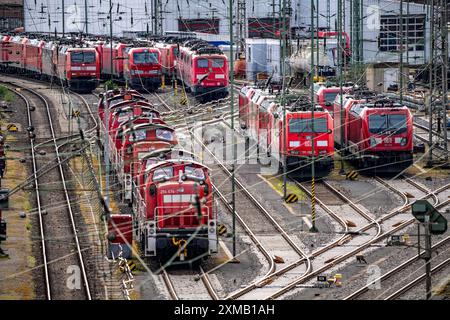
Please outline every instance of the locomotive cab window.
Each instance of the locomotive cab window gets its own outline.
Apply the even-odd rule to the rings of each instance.
[[[215,58],[217,59],[212,59],[212,67],[215,68],[223,68],[224,66],[224,61],[223,59],[219,59]]]
[[[369,133],[382,133],[388,131],[393,131],[398,134],[406,131],[407,127],[406,126],[406,115],[402,114],[392,114],[388,115],[384,114],[374,114],[369,116]]]
[[[173,139],[173,132],[168,130],[161,129],[157,129],[156,132],[156,138],[163,140],[170,141],[174,140]]]
[[[173,177],[173,167],[165,167],[155,170],[155,171],[153,175],[153,181],[159,181],[165,179],[169,179]]]
[[[325,96],[324,97],[326,102],[334,103],[336,96],[339,94],[335,92],[331,92],[333,93],[325,93]]]
[[[190,166],[186,166],[185,169],[185,173],[186,177],[196,180],[203,180],[205,179],[205,175],[203,169]]]
[[[77,52],[72,52],[71,55],[71,62],[74,63],[91,63],[95,62],[95,56],[94,52],[90,52],[81,51]]]
[[[312,123],[311,119],[306,119],[293,118],[289,119],[289,124],[288,128],[290,133],[311,133],[312,131]],[[316,118],[314,121],[314,132],[317,133],[324,133],[328,131],[327,123],[327,119],[325,118]]]
[[[197,59],[197,67],[200,68],[208,68],[209,64],[208,63],[208,59],[206,59],[200,58],[202,59]]]
[[[135,64],[158,64],[158,54],[155,52],[137,52],[133,54],[133,59]]]

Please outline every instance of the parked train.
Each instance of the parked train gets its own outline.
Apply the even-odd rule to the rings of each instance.
[[[135,89],[147,89],[153,91],[158,89],[161,85],[162,66],[160,50],[154,47],[149,42],[123,41],[110,42],[96,41],[92,42],[92,44],[100,54],[101,60],[101,75],[103,79],[110,79],[111,77],[115,80],[125,82],[131,87]]]
[[[334,111],[333,104],[337,96],[340,96],[340,87],[336,86],[331,86],[323,85],[319,86],[315,92],[315,102],[323,108],[330,112],[331,115],[333,116]],[[342,90],[344,95],[351,92],[353,88],[348,86],[344,86]]]
[[[239,100],[239,117],[241,126],[253,140],[257,143],[258,147],[266,148],[267,155],[277,162],[279,171],[286,167],[289,174],[301,178],[311,178],[312,144],[312,123],[314,123],[314,152],[316,173],[317,177],[325,176],[334,168],[334,161],[333,120],[329,112],[319,106],[315,107],[314,118],[311,122],[311,102],[304,97],[289,94],[286,99],[286,114],[283,118],[283,112],[279,97],[269,91],[250,86],[245,86],[240,89]]]
[[[347,158],[351,160],[360,168],[366,172],[375,173],[397,173],[409,167],[413,162],[413,120],[410,110],[406,107],[386,98],[367,91],[363,91],[350,95],[346,95],[343,100],[343,136],[340,130],[335,130],[335,144],[340,146],[342,141],[342,146]],[[334,128],[341,128],[341,109],[338,95],[334,104]]]
[[[217,213],[214,204],[212,184],[209,169],[197,161],[195,156],[179,147],[175,131],[161,119],[159,112],[141,95],[135,90],[112,90],[102,94],[99,103],[100,140],[105,148],[107,141],[112,169],[116,172],[121,198],[132,206],[134,214],[112,214],[109,224],[110,251],[117,254],[119,245],[129,250],[125,253],[130,254],[129,247],[124,244],[131,244],[133,239],[139,243],[142,257],[157,258],[165,260],[176,254],[179,260],[184,261],[206,257],[217,252],[218,248],[217,225]]]
[[[47,37],[36,37],[32,35],[19,35],[13,36],[5,35],[0,38],[0,46],[2,50],[1,59],[1,67],[2,71],[6,72],[30,75],[38,78],[57,81],[61,84],[67,86],[71,89],[78,91],[89,91],[94,89],[98,84],[100,77],[100,60],[99,55],[95,49],[87,47],[84,44],[72,39],[66,39]]]
[[[228,93],[229,80],[228,73],[228,58],[220,48],[210,45],[207,41],[196,39],[191,39],[185,41],[178,45],[177,55],[173,55],[176,75],[177,79],[199,100],[204,102],[211,100],[215,100],[226,97]],[[171,50],[175,50],[173,46],[170,46]],[[169,67],[173,62],[169,62]]]

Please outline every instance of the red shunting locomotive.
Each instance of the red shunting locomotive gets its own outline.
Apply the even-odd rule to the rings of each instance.
[[[193,155],[176,147],[178,141],[174,129],[167,125],[156,110],[152,108],[143,96],[133,90],[111,90],[102,95],[99,104],[99,117],[101,124],[101,141],[109,140],[109,148],[112,167],[117,174],[123,200],[129,203],[133,209],[133,214],[112,214],[108,224],[109,228],[110,253],[116,255],[121,249],[124,256],[131,256],[131,242],[135,239],[139,244],[142,257],[151,257],[165,260],[176,255],[180,261],[198,261],[218,252],[217,221],[217,213],[214,204],[212,184],[208,168],[195,160]]]

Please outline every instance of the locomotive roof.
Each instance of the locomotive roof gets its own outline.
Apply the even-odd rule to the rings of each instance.
[[[178,152],[178,154],[179,156],[181,151],[183,157],[185,155],[192,156],[192,159],[196,159],[197,157],[192,153],[184,149],[176,147],[170,147],[168,148],[164,148],[156,150],[154,150],[150,152],[144,157],[140,160],[145,160],[149,158],[154,158],[159,156],[160,155],[164,155],[170,152]],[[171,145],[167,142],[164,143],[166,143],[169,145]]]
[[[135,110],[133,109],[137,106],[133,105],[128,105],[122,108],[118,108],[113,111],[114,114],[117,113],[123,112],[131,110]],[[153,105],[149,105],[151,104],[147,105],[139,106],[140,108],[153,111],[158,114],[160,114],[161,113],[152,106]]]
[[[138,124],[130,127],[123,131],[126,133],[130,131],[133,131],[143,129],[148,129],[146,128],[152,129],[163,128],[172,131],[176,130],[175,129],[169,126],[164,124],[150,123],[141,123],[143,124]]]
[[[182,163],[198,165],[199,166],[205,168],[209,171],[210,169],[209,167],[201,163],[194,160],[186,159],[167,159],[153,164],[147,168],[146,167],[145,173],[147,173],[159,167],[176,164],[184,164]]]

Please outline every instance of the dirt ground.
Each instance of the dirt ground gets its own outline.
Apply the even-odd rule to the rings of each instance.
[[[32,228],[37,228],[37,226],[32,226],[31,220],[32,210],[29,200],[30,191],[22,191],[22,190],[10,196],[9,203],[9,209],[2,211],[3,218],[7,221],[7,240],[1,243],[1,248],[10,256],[7,258],[0,258],[0,300],[15,299],[26,300],[35,298],[35,285],[33,275],[33,269],[39,268],[36,263],[32,250]],[[27,165],[19,162],[17,159],[23,157],[23,152],[11,151],[6,151],[7,161],[5,174],[2,180],[2,188],[12,189],[26,178],[28,174]],[[19,139],[26,142],[20,138],[22,132],[7,133],[7,131],[3,131],[6,136],[6,144],[10,145],[10,150],[24,148],[26,144],[18,144]],[[26,212],[26,218],[20,218],[19,212]]]

